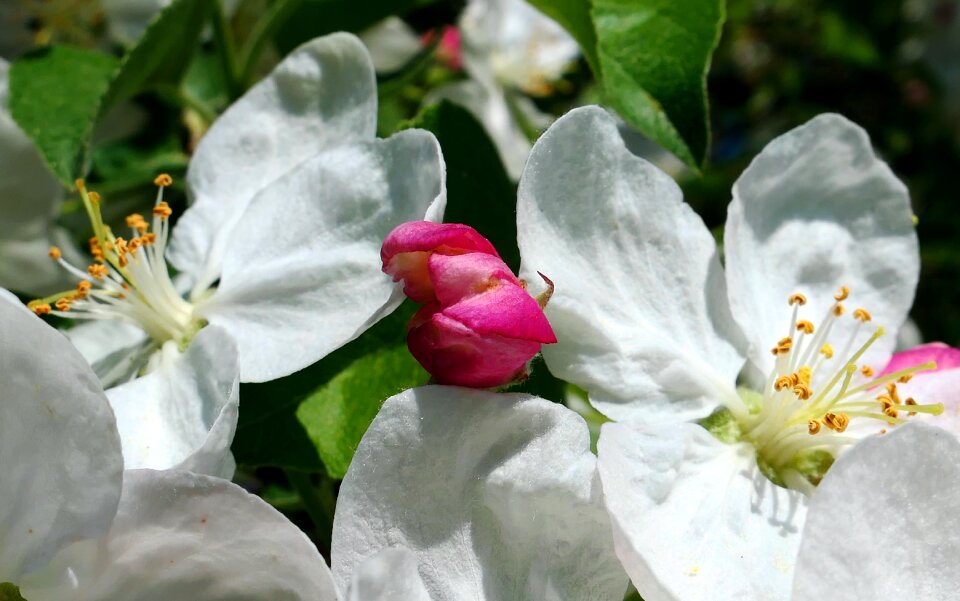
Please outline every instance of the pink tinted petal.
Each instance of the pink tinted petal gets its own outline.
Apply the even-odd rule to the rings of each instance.
[[[435,379],[439,383],[481,388],[495,387],[514,381],[525,373],[526,364],[539,351],[540,343],[503,338],[493,335],[480,335],[461,323],[437,311],[424,320],[426,316],[417,314],[422,324],[410,330],[408,337],[408,345],[412,354]]]
[[[929,404],[942,403],[945,411],[939,416],[920,413],[908,418],[909,421],[926,421],[936,426],[949,430],[960,438],[960,369],[955,367],[951,369],[940,369],[936,371],[917,374],[907,384],[898,384],[899,396],[903,399],[912,398],[920,404]]]
[[[556,342],[556,337],[539,304],[522,288],[516,285],[504,282],[483,293],[469,297],[457,303],[447,306],[443,310],[443,314],[462,323],[478,334],[485,336],[496,336],[539,343],[551,344]]]
[[[500,258],[493,245],[471,227],[460,224],[441,224],[425,221],[417,221],[399,224],[385,239],[381,249],[382,269],[396,281],[404,280],[404,293],[417,303],[430,303],[435,300],[432,283],[429,278],[427,262],[431,254],[436,253],[453,255],[467,253],[483,253]]]
[[[502,282],[517,286],[521,284],[505,263],[497,256],[479,253],[468,253],[460,255],[449,255],[433,254],[428,261],[429,279],[433,284],[437,300],[444,305],[456,303],[466,297],[482,293]]]
[[[452,69],[457,70],[461,69],[462,65],[462,55],[461,36],[458,28],[453,26],[447,26],[443,31],[438,53],[443,61]]]
[[[940,342],[932,342],[915,347],[906,351],[895,353],[879,376],[894,372],[931,361],[936,361],[938,371],[960,367],[960,350]],[[923,378],[932,372],[921,372],[913,377]]]

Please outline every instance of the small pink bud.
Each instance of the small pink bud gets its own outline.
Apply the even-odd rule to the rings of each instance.
[[[436,53],[437,59],[451,69],[457,71],[462,68],[462,51],[461,36],[458,28],[454,26],[445,26],[442,30]],[[436,38],[436,30],[431,30],[422,36],[421,43],[425,46],[431,45]]]
[[[411,352],[438,383],[487,388],[504,385],[526,376],[528,363],[539,351],[542,344],[556,343],[556,338],[539,302],[527,292],[523,283],[513,274],[488,241],[471,228],[463,225],[416,222],[399,225],[385,240],[382,252],[384,271],[405,282],[405,291],[410,298],[426,305],[410,320],[407,342]]]
[[[430,256],[435,253],[451,255],[473,252],[485,253],[499,258],[499,255],[491,243],[472,228],[461,224],[441,224],[425,221],[406,222],[398,226],[385,238],[381,251],[382,269],[396,281],[404,280],[404,291],[407,296],[416,302],[423,304],[435,302],[433,286],[428,273],[427,263]]]

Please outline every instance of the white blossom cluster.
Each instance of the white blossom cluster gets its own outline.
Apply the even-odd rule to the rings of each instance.
[[[271,381],[303,369],[353,340],[399,305],[403,292],[381,271],[380,244],[395,225],[414,220],[442,221],[446,203],[444,160],[434,135],[416,128],[378,139],[375,63],[359,38],[341,33],[316,39],[293,52],[217,120],[196,149],[185,181],[191,205],[172,228],[161,176],[151,215],[129,220],[130,234],[118,237],[97,225],[99,198],[79,185],[103,261],[99,270],[66,242],[52,219],[63,195],[25,134],[0,110],[0,285],[41,296],[29,309],[12,294],[0,289],[0,601],[11,584],[26,601],[172,600],[449,601],[621,601],[632,585],[646,601],[950,600],[960,598],[960,420],[954,350],[933,345],[894,355],[896,333],[908,316],[919,275],[919,248],[907,189],[874,153],[865,131],[840,115],[822,115],[772,141],[743,172],[733,189],[721,245],[685,201],[674,179],[629,150],[616,119],[596,105],[574,109],[553,123],[528,152],[498,138],[501,153],[520,152],[517,225],[525,282],[548,273],[556,289],[545,311],[559,340],[542,351],[551,373],[582,388],[605,417],[594,454],[588,425],[576,411],[534,396],[434,385],[407,390],[387,399],[364,437],[338,493],[329,566],[306,535],[267,503],[230,482],[236,465],[230,452],[242,403],[239,383]],[[576,45],[549,27],[535,29],[549,55],[523,53],[543,77],[530,81],[511,25],[500,22],[473,31],[500,31],[505,39],[476,42],[490,60],[467,54],[472,80],[439,95],[475,94],[478,115],[507,114],[510,89],[543,84],[576,54]],[[33,313],[83,320],[62,334]],[[463,23],[499,18],[473,8]],[[4,66],[0,102],[7,104]]]

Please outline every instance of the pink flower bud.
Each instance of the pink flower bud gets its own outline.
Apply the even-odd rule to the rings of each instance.
[[[407,296],[426,305],[411,319],[407,340],[411,353],[439,383],[488,388],[507,384],[526,375],[528,362],[538,353],[542,344],[556,343],[556,338],[539,302],[527,292],[523,283],[513,274],[488,241],[471,228],[463,225],[416,222],[401,225],[388,236],[382,249],[383,269],[397,280],[403,279]]]
[[[477,252],[500,257],[491,243],[472,228],[461,224],[441,224],[425,221],[405,222],[398,226],[385,238],[381,251],[382,268],[384,272],[392,276],[394,281],[404,280],[404,293],[417,303],[428,304],[436,301],[433,290],[433,284],[428,276],[427,261],[433,253],[452,255]]]

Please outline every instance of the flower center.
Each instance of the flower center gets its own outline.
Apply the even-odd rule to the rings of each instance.
[[[104,224],[100,208],[101,198],[96,192],[88,191],[82,179],[76,183],[95,234],[89,239],[89,246],[93,261],[84,271],[66,261],[57,247],[51,247],[49,256],[79,280],[76,288],[29,302],[27,306],[39,315],[51,314],[66,318],[96,320],[119,319],[140,327],[157,343],[174,341],[183,348],[204,324],[194,314],[193,305],[182,298],[172,282],[164,256],[169,234],[170,207],[163,199],[164,189],[173,183],[169,175],[162,174],[154,180],[158,191],[152,214],[152,225],[140,214],[129,215],[125,221],[131,232],[129,239],[114,235],[110,227]]]
[[[877,423],[880,434],[918,413],[940,414],[944,410],[942,404],[920,405],[912,398],[901,399],[897,385],[908,381],[915,373],[937,368],[933,361],[877,377],[871,367],[861,362],[861,358],[874,342],[884,334],[884,327],[877,327],[864,343],[855,348],[855,341],[872,320],[871,314],[864,308],[855,309],[849,316],[857,322],[846,340],[835,340],[834,325],[845,316],[844,302],[850,294],[848,287],[842,287],[818,326],[798,315],[807,298],[800,294],[791,295],[787,302],[793,309],[786,335],[770,350],[777,359],[761,391],[740,391],[749,412],[738,417],[741,439],[752,443],[757,451],[758,463],[769,478],[778,484],[804,491],[812,490],[840,452],[860,438],[846,432],[851,425],[862,426]],[[861,436],[870,430],[861,429]]]

